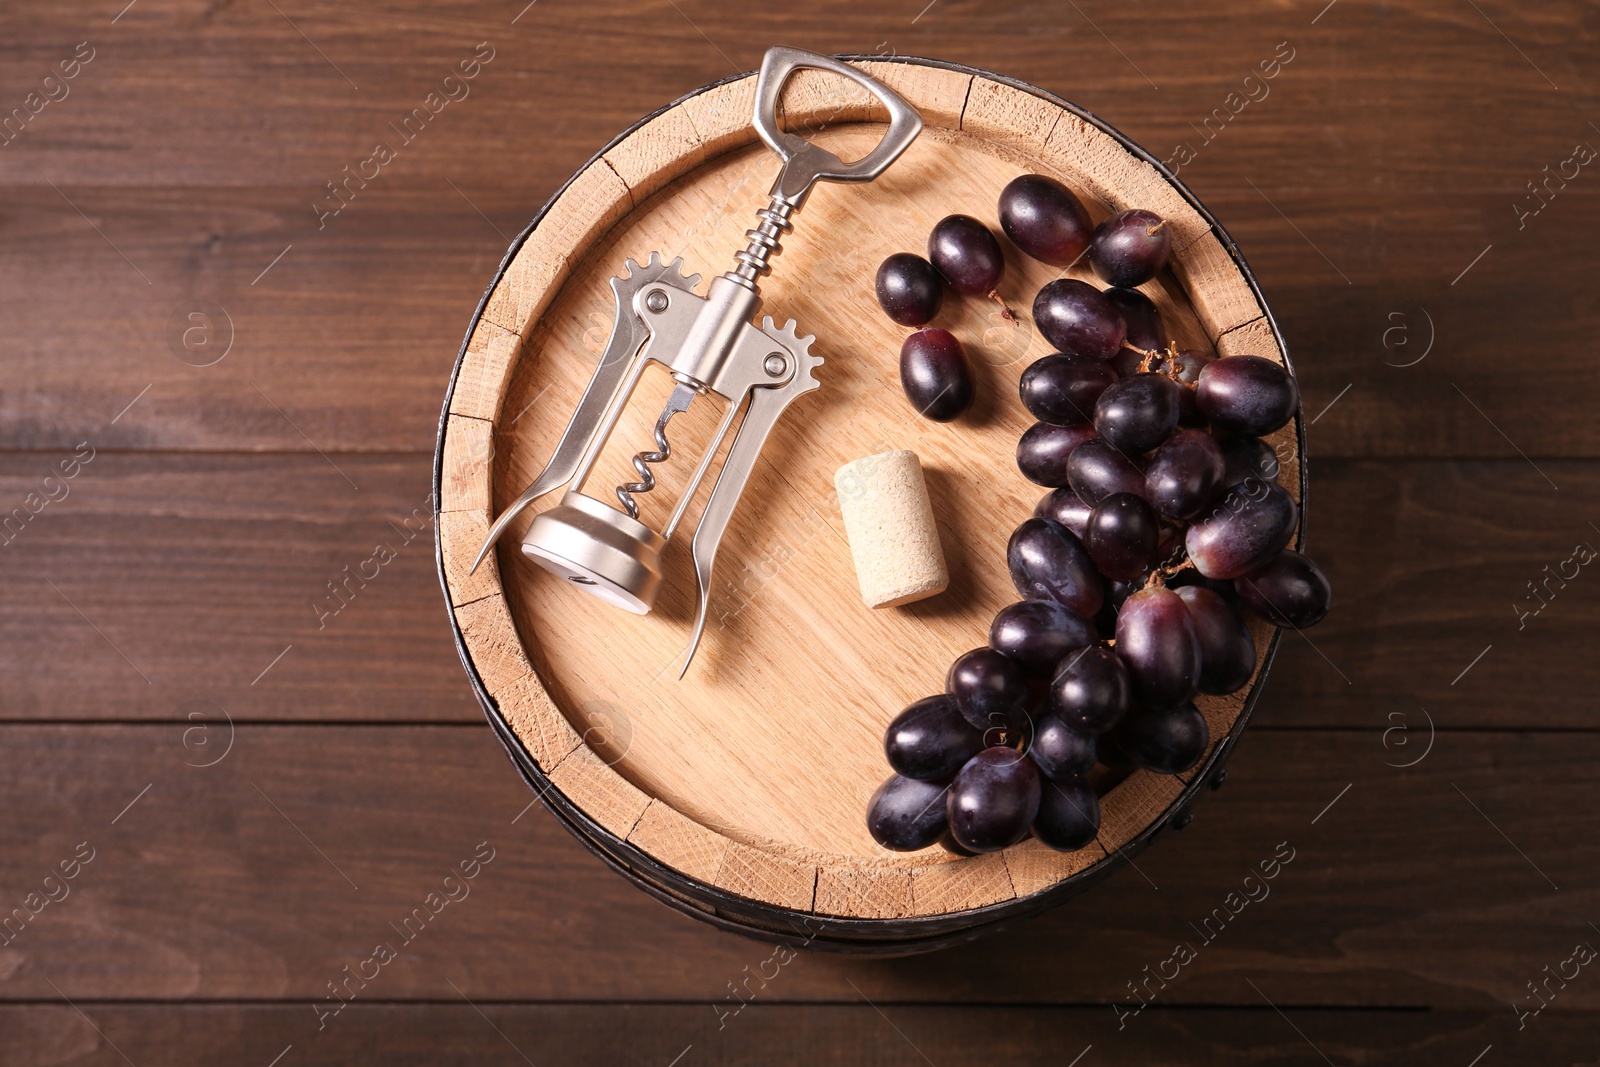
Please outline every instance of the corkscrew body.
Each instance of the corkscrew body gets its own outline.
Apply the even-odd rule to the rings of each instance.
[[[760,283],[816,181],[869,182],[891,164],[921,131],[921,119],[910,106],[875,79],[839,61],[788,47],[767,52],[756,86],[754,129],[784,163],[734,268],[712,280],[704,297],[694,292],[700,276],[683,274],[681,260],[666,261],[653,251],[643,266],[628,259],[623,275],[610,280],[617,306],[612,332],[600,362],[548,464],[516,502],[496,519],[474,564],[474,570],[514,518],[537,498],[566,485],[560,504],[537,515],[522,540],[522,552],[548,570],[614,604],[640,614],[649,612],[662,582],[660,558],[730,432],[734,435],[693,534],[692,553],[698,588],[698,608],[692,636],[681,661],[680,678],[697,650],[707,617],[712,569],[720,540],[773,426],[793,401],[820,386],[812,372],[823,361],[809,352],[814,338],[798,336],[792,319],[780,329],[769,316],[752,323],[761,306]],[[869,89],[889,109],[889,129],[876,149],[852,164],[777,126],[777,101],[785,80],[798,68],[826,69]],[[638,479],[614,487],[620,510],[580,491],[644,372],[652,362],[666,368],[676,383],[653,428],[654,449],[637,452],[631,460]],[[658,480],[652,468],[674,457],[667,424],[699,397],[713,393],[728,403],[720,424],[661,532],[641,522],[638,496],[654,491]]]

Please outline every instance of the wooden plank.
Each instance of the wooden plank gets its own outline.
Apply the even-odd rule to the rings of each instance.
[[[1095,1063],[1139,1067],[1154,1062],[1246,1066],[1264,1061],[1296,1067],[1326,1067],[1322,1056],[1384,1067],[1419,1064],[1467,1064],[1489,1046],[1520,1063],[1584,1063],[1591,1054],[1595,1013],[1549,1011],[1519,1034],[1505,1012],[1324,1011],[1289,1005],[1286,1020],[1267,1006],[1200,1012],[1149,1008],[1119,1032],[1114,1012],[1104,1007],[1049,1008],[1000,1005],[849,1004],[818,1006],[780,1004],[790,972],[806,965],[751,945],[750,975],[763,963],[771,982],[753,976],[738,992],[708,1004],[506,1004],[480,1000],[465,973],[456,976],[473,1003],[415,1004],[351,1003],[319,1029],[308,1005],[134,1005],[79,1002],[83,1016],[64,1004],[0,1008],[11,1063],[21,1066],[123,1063],[112,1043],[137,1064],[181,1054],[179,1062],[254,1063],[292,1046],[293,1063],[342,1067],[381,1049],[405,1049],[405,1062],[528,1062],[607,1066],[622,1062],[668,1063],[681,1054],[686,1062],[715,1065],[827,1063],[855,1067],[938,1065],[990,1063],[1063,1064],[1091,1045]]]
[[[156,726],[0,727],[0,886],[11,909],[83,841],[95,850],[65,896],[12,933],[0,997],[38,999],[104,1000],[137,988],[143,998],[319,1000],[343,969],[393,940],[408,962],[388,967],[361,999],[456,999],[446,977],[473,999],[713,1001],[770,950],[667,911],[589,854],[532,800],[488,731],[474,727],[240,726],[229,753],[205,768],[183,721]],[[1108,881],[1062,907],[956,951],[870,965],[811,954],[785,972],[780,996],[789,1000],[1083,1003],[1133,1002],[1128,987],[1186,942],[1198,957],[1154,997],[1158,1003],[1255,1005],[1249,979],[1281,1005],[1367,1007],[1394,1003],[1511,1014],[1529,979],[1568,956],[1575,941],[1592,938],[1582,891],[1600,869],[1592,771],[1600,745],[1594,734],[1460,732],[1407,772],[1386,767],[1373,731],[1250,733],[1232,761],[1228,785],[1202,802],[1189,829],[1167,835]],[[494,850],[463,899],[448,904],[403,946],[402,920],[485,842]],[[1600,1011],[1600,987],[1574,981],[1560,994],[1559,1011]]]

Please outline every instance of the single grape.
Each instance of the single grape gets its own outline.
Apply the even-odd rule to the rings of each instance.
[[[1097,638],[1091,624],[1083,616],[1054,601],[1024,601],[1004,607],[995,617],[990,627],[990,647],[1018,661],[1025,674],[1040,678],[1049,678],[1064,657],[1095,642]]]
[[[1161,217],[1143,209],[1132,209],[1120,212],[1101,223],[1096,229],[1089,248],[1089,258],[1096,274],[1112,286],[1125,287],[1137,286],[1155,277],[1166,264],[1171,248],[1170,228]]]
[[[929,261],[912,253],[892,254],[882,262],[876,274],[875,291],[878,301],[889,318],[900,325],[916,327],[924,325],[936,315],[942,303],[943,279]]]
[[[1061,782],[1047,781],[1041,783],[1041,798],[1038,812],[1033,823],[1034,836],[1043,844],[1056,851],[1070,852],[1083,848],[1095,840],[1100,824],[1100,808],[1098,799],[1086,780],[1082,777]]]
[[[1130,596],[1119,613],[1116,632],[1116,651],[1127,667],[1135,702],[1146,708],[1173,708],[1191,699],[1197,690],[1200,673],[1200,647],[1193,620],[1184,602],[1176,593],[1161,586],[1150,586]]]
[[[1146,478],[1144,469],[1137,463],[1102,439],[1090,438],[1070,454],[1066,464],[1066,482],[1081,501],[1092,507],[1113,494],[1126,493],[1142,496],[1145,492]]]
[[[900,358],[900,377],[905,394],[919,413],[934,421],[949,422],[964,413],[972,404],[975,392],[971,369],[963,349],[957,338],[946,329],[933,328],[919,331],[908,336],[903,343]]]
[[[1265,564],[1234,580],[1234,587],[1241,601],[1263,619],[1280,627],[1287,624],[1300,630],[1315,625],[1324,618],[1330,606],[1331,586],[1325,574],[1312,559],[1296,551],[1286,549]]]
[[[1169,341],[1167,331],[1156,306],[1146,295],[1136,289],[1114,287],[1104,291],[1104,296],[1122,316],[1126,326],[1125,343],[1110,363],[1121,377],[1131,377],[1140,372],[1140,363],[1148,353],[1166,351]]]
[[[940,840],[948,831],[947,785],[920,781],[894,774],[875,791],[868,805],[867,823],[870,834],[883,847],[896,851],[917,851]]]
[[[1259,438],[1251,436],[1229,437],[1219,444],[1226,465],[1221,485],[1229,488],[1252,478],[1268,483],[1276,482],[1280,466],[1278,458],[1272,447]]]
[[[950,696],[941,694],[917,701],[905,709],[890,724],[885,735],[885,750],[890,766],[901,775],[923,781],[946,781],[985,745],[982,734],[966,721]]]
[[[1023,715],[1029,695],[1028,686],[1020,665],[1009,657],[988,647],[968,651],[954,661],[947,675],[947,692],[953,699],[962,717],[975,728],[984,732],[987,739],[994,739],[988,732],[995,728],[1012,729]]]
[[[1076,261],[1087,247],[1092,235],[1092,222],[1082,203],[1065,185],[1050,177],[1035,174],[1019,176],[1006,185],[999,197],[999,217],[1002,230],[1026,254],[1049,265],[1064,269]]]
[[[1201,760],[1209,744],[1209,729],[1203,716],[1192,702],[1164,710],[1142,710],[1128,717],[1111,736],[1116,747],[1138,766],[1156,773],[1175,774],[1191,769]]]
[[[1052,490],[1035,506],[1034,516],[1051,519],[1066,527],[1081,541],[1085,534],[1088,517],[1093,508],[1080,499],[1069,486]],[[1070,462],[1069,458],[1069,480],[1070,476]]]
[[[965,215],[955,214],[946,217],[936,224],[929,237],[929,260],[955,291],[968,295],[985,295],[994,291],[1003,273],[1005,264],[1001,247],[989,228],[977,219]]]
[[[1063,660],[1051,683],[1051,707],[1055,715],[1067,724],[1092,735],[1098,735],[1114,727],[1131,706],[1131,684],[1125,665],[1113,650],[1102,645],[1094,645]]]
[[[1035,763],[1041,775],[1051,780],[1066,780],[1088,774],[1096,762],[1096,744],[1095,737],[1053,715],[1046,715],[1038,723],[1027,752]]]
[[[1092,425],[1066,427],[1041,422],[1035,424],[1023,433],[1018,443],[1016,453],[1018,467],[1027,478],[1037,484],[1049,487],[1059,488],[1069,485],[1068,466],[1070,457],[1079,446],[1095,438],[1096,433]]]
[[[1248,479],[1225,491],[1207,514],[1193,523],[1186,532],[1185,544],[1190,559],[1205,577],[1221,579],[1237,578],[1263,565],[1287,545],[1298,521],[1298,508],[1293,499],[1280,486],[1267,484],[1257,479]]]
[[[1214,428],[1233,434],[1261,436],[1275,431],[1287,423],[1299,406],[1299,393],[1295,381],[1282,366],[1266,358],[1255,356],[1236,356],[1216,360],[1205,366],[1199,376],[1196,400],[1200,411]]]
[[[1022,373],[1018,391],[1024,405],[1034,417],[1044,422],[1066,426],[1086,424],[1092,421],[1096,402],[1104,391],[1118,379],[1111,366],[1081,357],[1053,354],[1037,360]]]
[[[1201,692],[1216,695],[1236,692],[1247,684],[1255,671],[1256,655],[1254,640],[1248,628],[1229,604],[1219,595],[1206,587],[1191,585],[1177,588],[1173,591],[1182,599],[1193,621],[1200,650],[1200,673],[1198,687]]]
[[[1186,521],[1201,513],[1214,499],[1219,489],[1225,467],[1222,451],[1213,437],[1204,431],[1192,429],[1178,429],[1157,448],[1146,469],[1145,497],[1159,514],[1178,520]]]
[[[1033,304],[1033,316],[1038,329],[1057,351],[1103,361],[1112,359],[1122,346],[1126,333],[1126,326],[1120,314],[1101,292],[1091,285],[1075,279],[1057,279],[1040,288]]]
[[[1179,412],[1178,393],[1181,388],[1164,376],[1153,374],[1140,374],[1116,381],[1100,394],[1094,409],[1094,424],[1100,436],[1116,449],[1129,455],[1144,453],[1159,445],[1177,425]]]
[[[991,747],[979,752],[962,768],[951,785],[947,799],[947,817],[951,833],[957,843],[976,854],[999,851],[1021,840],[1026,834],[1039,808],[1041,789],[1040,777],[1032,761],[1017,751],[1004,747]]]
[[[1117,493],[1102,499],[1091,514],[1086,534],[1085,545],[1093,562],[1107,578],[1129,581],[1142,577],[1151,567],[1156,557],[1158,542],[1158,523],[1154,512],[1142,498],[1128,493]]]
[[[1049,519],[1029,518],[1017,527],[1008,542],[1007,561],[1010,576],[1017,591],[1026,600],[1050,600],[1064,605],[1086,617],[1091,617],[1099,610],[1104,598],[1104,582],[1079,539],[1065,527]]]

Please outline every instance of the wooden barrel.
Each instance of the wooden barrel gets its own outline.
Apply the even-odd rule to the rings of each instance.
[[[905,333],[876,308],[872,278],[890,252],[922,250],[937,219],[961,211],[994,222],[999,189],[1022,172],[1053,174],[1078,192],[1096,218],[1126,207],[1150,208],[1170,221],[1174,237],[1170,269],[1146,286],[1179,346],[1288,361],[1281,336],[1237,248],[1201,205],[1149,155],[1093,116],[1038,89],[982,71],[920,59],[850,57],[921,111],[926,129],[901,159],[873,184],[817,188],[763,286],[765,312],[816,335],[822,388],[799,401],[773,434],[722,544],[705,641],[683,681],[672,668],[692,625],[694,585],[683,536],[667,546],[665,587],[651,615],[628,614],[533,566],[517,549],[533,512],[524,515],[474,575],[467,572],[492,517],[514,500],[548,459],[608,339],[614,306],[608,279],[656,251],[706,280],[730,267],[777,168],[752,128],[753,73],[704,87],[641,121],[597,154],[549,201],[514,243],[478,309],[454,370],[440,426],[436,464],[438,565],[461,657],[490,722],[535,794],[593,851],[662,901],[713,924],[789,944],[883,954],[950,944],[1057,903],[1112,871],[1169,826],[1183,824],[1199,792],[1220,783],[1224,761],[1247,721],[1280,635],[1257,623],[1258,673],[1245,692],[1198,700],[1211,728],[1211,751],[1186,775],[1096,773],[1104,814],[1098,842],[1076,853],[1054,853],[1031,839],[999,853],[962,859],[936,847],[907,855],[882,850],[865,830],[867,800],[887,774],[883,728],[906,703],[941,690],[949,661],[984,641],[993,612],[1015,599],[1003,562],[1008,535],[1044,494],[1015,469],[1014,444],[1031,420],[1015,398],[1020,371],[1051,349],[1026,316],[1034,291],[1060,273],[1010,250],[1000,293],[1023,314],[1009,323],[989,301],[951,297],[935,322],[961,337],[976,365],[981,398],[969,414],[949,425],[919,419],[898,386],[898,352]],[[921,603],[874,612],[860,602],[832,479],[842,463],[888,448],[910,448],[922,456],[952,578],[948,592]],[[867,94],[834,75],[802,71],[784,91],[785,123],[848,159],[876,144],[885,116]],[[595,498],[632,476],[626,459],[645,445],[669,383],[664,373],[641,384],[588,484]],[[698,403],[672,423],[674,455],[642,516],[658,528],[711,434],[717,415]],[[1279,482],[1305,504],[1302,416],[1272,439],[1282,459]]]

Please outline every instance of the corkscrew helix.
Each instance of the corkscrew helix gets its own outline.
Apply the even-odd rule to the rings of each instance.
[[[622,275],[610,280],[617,307],[612,332],[599,364],[548,464],[515,502],[494,521],[473,565],[474,571],[515,517],[540,497],[565,485],[567,490],[558,506],[537,514],[523,538],[522,552],[542,567],[612,603],[639,614],[649,613],[663,580],[660,558],[731,430],[735,434],[693,534],[692,555],[698,588],[697,615],[678,675],[685,674],[705,629],[717,546],[776,421],[797,397],[820,387],[812,372],[823,361],[809,352],[814,338],[798,336],[792,319],[779,328],[770,316],[751,322],[761,305],[758,281],[767,276],[798,211],[818,181],[871,182],[902,154],[923,128],[917,111],[876,79],[836,59],[784,46],[767,51],[757,82],[753,121],[756,132],[783,164],[733,269],[713,279],[704,298],[694,292],[700,275],[684,276],[680,258],[667,262],[653,251],[643,266],[629,258]],[[871,92],[889,111],[888,132],[871,152],[852,163],[778,126],[777,107],[784,83],[800,68],[834,72]],[[580,491],[648,365],[663,365],[676,383],[654,426],[655,451],[639,451],[630,460],[639,479],[614,488],[620,510]],[[656,489],[655,467],[673,458],[667,423],[699,397],[712,393],[728,402],[722,420],[661,531],[641,522],[638,497]]]

